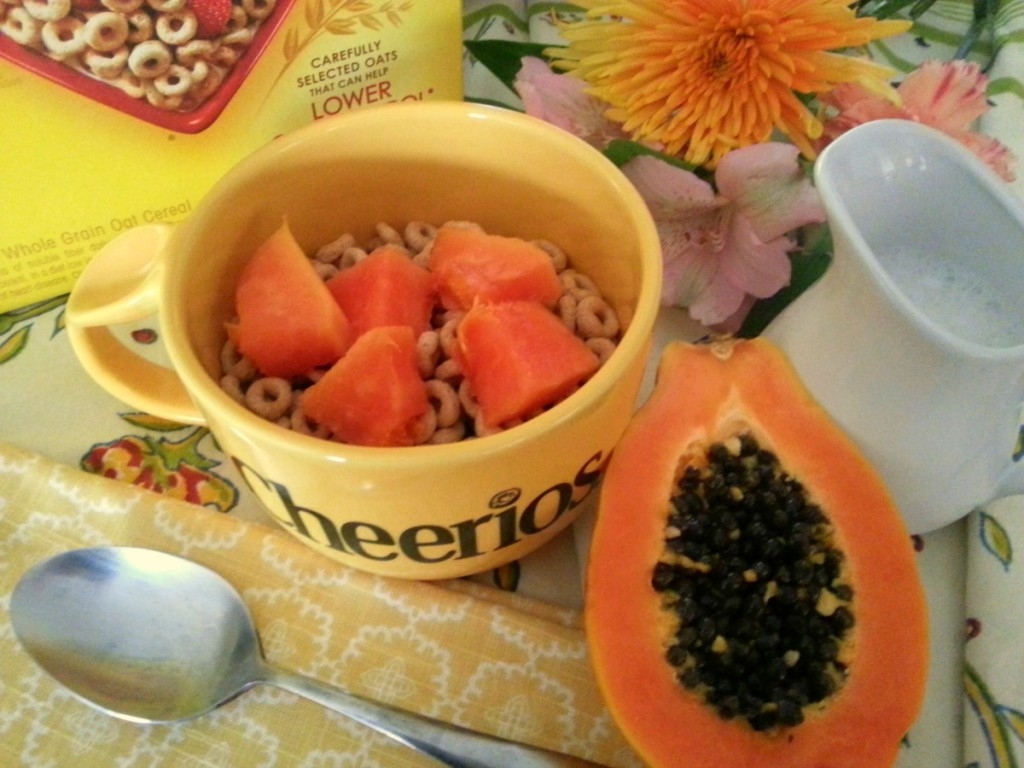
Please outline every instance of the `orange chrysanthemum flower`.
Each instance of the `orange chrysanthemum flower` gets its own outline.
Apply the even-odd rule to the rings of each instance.
[[[606,115],[637,140],[661,143],[669,154],[680,154],[690,163],[713,166],[731,149],[768,140],[775,128],[788,136],[808,158],[814,155],[812,140],[821,134],[822,124],[798,97],[826,92],[842,83],[856,82],[879,94],[893,94],[886,80],[893,72],[868,60],[835,52],[906,31],[910,22],[858,18],[847,0],[576,0],[575,4],[586,9],[586,16],[561,28],[568,47],[551,50],[555,65],[588,82],[590,93],[610,106]]]

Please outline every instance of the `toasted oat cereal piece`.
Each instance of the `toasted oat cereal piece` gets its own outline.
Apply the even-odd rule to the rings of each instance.
[[[299,433],[323,439],[330,439],[330,432],[325,426],[318,424],[306,416],[301,406],[301,398],[297,398],[293,405],[289,419],[289,428]]]
[[[325,282],[337,274],[341,270],[333,263],[325,262],[313,259],[310,262],[318,276]]]
[[[240,56],[239,51],[233,48],[224,46],[217,46],[212,52],[210,56],[210,63],[216,64],[226,68],[230,68],[236,64]]]
[[[203,62],[206,67],[206,72],[204,77],[200,80],[194,80],[194,86],[190,97],[200,103],[217,90],[224,78],[226,72],[223,68]]]
[[[67,16],[57,20],[45,22],[41,30],[41,40],[50,54],[61,60],[76,56],[82,53],[87,47],[84,35],[84,22],[77,17]]]
[[[55,21],[65,17],[71,12],[71,0],[23,0],[23,6],[29,15],[41,22]]]
[[[173,46],[182,45],[192,40],[196,35],[198,28],[198,22],[194,13],[188,7],[177,11],[164,13],[158,16],[155,25],[156,37],[168,45]]]
[[[129,53],[128,45],[123,45],[116,49],[109,51],[100,51],[87,47],[83,56],[83,63],[89,72],[105,80],[113,80],[117,78],[124,72]]]
[[[421,376],[425,381],[434,377],[441,354],[439,335],[436,330],[430,329],[420,334],[416,344],[417,358],[417,366]]]
[[[152,79],[143,82],[145,100],[151,105],[160,109],[171,110],[176,110],[180,108],[184,100],[184,96],[166,96],[157,89]]]
[[[404,248],[405,244],[404,238],[400,232],[389,224],[384,222],[378,222],[375,226],[375,231],[381,244],[387,244],[400,246]]]
[[[438,379],[431,379],[425,382],[428,399],[435,413],[438,428],[444,428],[451,427],[459,421],[463,414],[462,405],[459,395],[449,382]]]
[[[102,5],[111,11],[123,14],[127,16],[138,10],[142,7],[144,0],[100,0]]]
[[[455,346],[457,342],[457,329],[462,320],[463,312],[448,318],[441,327],[439,333],[439,339],[441,348],[444,355],[449,358],[453,356]]]
[[[366,258],[368,254],[366,250],[357,246],[353,246],[345,250],[340,257],[338,264],[340,269],[345,269]]]
[[[250,45],[255,34],[255,30],[251,27],[245,27],[227,32],[221,36],[221,44],[242,51]]]
[[[291,384],[285,379],[276,377],[265,377],[255,380],[245,391],[245,404],[254,413],[270,421],[275,421],[289,412],[292,406],[293,392]]]
[[[604,365],[616,348],[616,344],[612,339],[598,336],[589,338],[584,341],[587,347],[591,349],[596,355],[600,365]]]
[[[437,231],[437,227],[427,222],[417,221],[409,221],[403,231],[403,235],[405,243],[413,252],[418,254],[425,248],[432,243]]]
[[[579,298],[589,294],[598,293],[598,289],[591,279],[585,275],[572,268],[567,268],[557,275],[563,287],[563,290]]]
[[[151,16],[143,10],[137,10],[126,15],[126,19],[128,23],[129,31],[127,41],[134,45],[153,38],[154,34],[154,24]]]
[[[613,338],[619,333],[619,324],[617,314],[604,298],[597,294],[591,294],[583,297],[578,301],[575,322],[578,335],[585,339],[594,337]]]
[[[128,24],[126,18],[120,14],[109,11],[103,11],[95,14],[86,21],[84,31],[85,39],[88,46],[96,51],[107,52],[116,50],[126,43],[128,35]]]
[[[245,393],[241,383],[236,375],[226,374],[221,377],[219,382],[220,388],[239,404],[245,404]]]
[[[209,75],[210,69],[209,65],[204,61],[196,61],[193,65],[189,66],[184,65],[189,72],[192,80],[193,88],[199,83],[201,82]]]
[[[154,78],[153,83],[156,89],[166,97],[183,96],[192,88],[192,79],[189,70],[180,64],[172,64],[164,73]]]
[[[449,427],[436,429],[427,442],[434,445],[447,444],[458,442],[464,439],[466,435],[466,428],[464,423],[460,421]]]
[[[571,332],[576,333],[576,319],[579,300],[571,293],[563,293],[558,302],[556,308],[559,316],[563,323]]]
[[[175,58],[178,62],[186,66],[190,67],[199,61],[208,62],[216,46],[213,41],[202,39],[193,39],[179,46],[175,50]]]
[[[145,0],[147,4],[155,11],[162,13],[166,13],[178,11],[182,9],[186,6],[186,0]]]
[[[248,27],[250,19],[244,8],[237,4],[232,4],[231,10],[231,14],[224,27],[223,34],[228,34]]]
[[[343,233],[332,241],[323,245],[316,250],[314,258],[322,262],[335,262],[339,261],[346,250],[355,246],[355,237],[350,233]]]
[[[144,41],[135,46],[129,54],[127,63],[130,71],[138,77],[144,79],[152,79],[162,74],[168,70],[173,60],[170,50],[162,41],[153,39]]]
[[[27,47],[38,48],[41,44],[41,35],[43,23],[29,14],[22,6],[10,8],[0,26],[0,31],[15,42]]]
[[[548,254],[557,273],[566,269],[568,265],[568,260],[565,251],[557,245],[545,239],[537,239],[532,241],[533,244]]]
[[[449,358],[442,361],[437,365],[434,374],[435,378],[450,382],[461,381],[463,376],[462,370],[454,359]]]
[[[130,97],[140,99],[145,98],[145,87],[140,79],[128,71],[123,71],[119,76],[109,81],[111,85],[117,87]]]
[[[276,0],[242,0],[242,7],[250,18],[261,20],[266,19],[273,11],[276,4]]]

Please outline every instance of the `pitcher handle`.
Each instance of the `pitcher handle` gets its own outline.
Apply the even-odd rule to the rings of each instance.
[[[74,352],[89,375],[102,387],[115,397],[145,412],[180,423],[203,424],[205,420],[189,396],[181,380],[174,371],[147,359],[122,344],[108,326],[136,321],[158,312],[164,250],[174,226],[166,224],[150,224],[128,230],[107,243],[90,261],[74,285],[65,310],[66,328]]]

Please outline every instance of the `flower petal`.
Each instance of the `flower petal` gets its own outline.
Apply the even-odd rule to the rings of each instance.
[[[546,62],[536,57],[524,57],[514,83],[515,88],[523,102],[526,113],[557,126],[602,150],[612,139],[626,137],[620,127],[606,118],[603,113],[606,107],[600,101],[586,93],[587,84],[579,79],[553,72]]]
[[[800,168],[797,160],[799,152],[795,146],[777,142],[768,142],[735,150],[723,157],[716,171],[715,178],[719,193],[734,203],[748,225],[761,241],[771,241],[800,226],[824,220],[825,214],[816,191]]]
[[[621,169],[647,203],[656,219],[670,217],[674,214],[691,212],[695,209],[708,209],[716,207],[714,191],[710,184],[702,180],[693,173],[649,155],[639,155],[623,165]]]
[[[910,29],[911,22],[858,16],[851,0],[671,0],[578,0],[585,16],[559,26],[568,45],[553,54],[556,65],[589,82],[591,92],[610,106],[608,114],[638,141],[655,141],[692,164],[714,166],[734,148],[767,141],[776,130],[785,134],[809,157],[814,155],[813,143],[821,133],[821,123],[798,96],[821,94],[844,82],[858,82],[881,93],[893,71],[845,51]]]
[[[1012,182],[1016,180],[1015,170],[1017,163],[1017,159],[1011,150],[995,138],[979,133],[970,131],[954,134],[953,137],[973,152],[1007,182]]]
[[[737,288],[758,298],[769,297],[788,284],[791,276],[791,264],[786,254],[795,246],[787,237],[779,237],[766,242],[762,241],[754,231],[749,220],[743,214],[737,214],[733,219],[724,251],[726,255],[722,262],[721,273]]]
[[[986,96],[987,79],[976,63],[958,60],[954,61],[928,61],[907,76],[898,89],[906,109],[916,118],[922,122],[949,133],[968,130],[976,119],[988,111]]]
[[[690,304],[689,313],[692,318],[707,326],[712,326],[727,320],[737,312],[743,304],[745,297],[744,292],[719,273],[712,282],[695,301]]]
[[[840,135],[858,125],[878,119],[910,119],[910,114],[900,106],[868,90],[860,84],[850,83],[841,85],[821,97],[822,104],[835,110],[836,114],[825,122],[821,141],[816,146],[819,151]]]
[[[684,233],[667,226],[658,228],[664,254],[663,261],[663,283],[661,299],[663,305],[668,306],[689,307],[707,291],[714,281],[720,266],[719,261],[714,253],[691,242]]]

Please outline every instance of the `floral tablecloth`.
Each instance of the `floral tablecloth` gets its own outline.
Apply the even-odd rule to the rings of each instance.
[[[623,766],[639,764],[604,711],[588,669],[579,616],[582,600],[580,576],[592,514],[535,556],[472,580],[439,584],[392,583],[304,557],[306,550],[272,527],[205,428],[172,423],[131,410],[98,388],[76,363],[63,330],[63,297],[0,315],[0,656],[0,763],[34,765],[418,765],[423,761],[337,717],[272,689],[257,690],[206,719],[181,727],[141,729],[103,717],[79,705],[33,666],[13,638],[6,610],[15,579],[32,562],[63,549],[100,543],[141,544],[174,551],[210,564],[239,586],[252,606],[271,660],[346,686],[371,697],[501,735]],[[900,752],[900,768],[1009,767],[1024,762],[1024,669],[1019,650],[1024,627],[1024,578],[1014,550],[1024,542],[1024,497],[1005,498],[938,532],[915,538],[931,609],[932,657],[926,707]],[[1003,1],[996,25],[999,54],[989,74],[992,108],[983,125],[1024,158],[1024,0]],[[556,16],[574,12],[569,4],[524,0],[464,0],[465,38],[557,43]],[[873,54],[905,72],[925,58],[949,58],[974,11],[971,2],[939,0],[908,35],[873,46]],[[488,70],[465,56],[466,96],[518,107],[521,103]],[[657,347],[672,338],[694,338],[703,331],[681,311],[666,309],[659,321]],[[125,330],[125,342],[144,349],[159,345],[159,326],[154,320]],[[992,42],[982,41],[980,56],[992,54]],[[1024,179],[1014,187],[1024,197]]]

